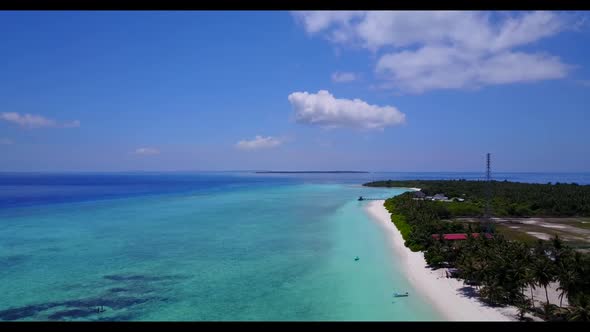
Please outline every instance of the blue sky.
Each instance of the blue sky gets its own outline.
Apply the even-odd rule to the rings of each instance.
[[[516,13],[358,12],[0,12],[0,33],[3,43],[0,58],[0,171],[234,170],[239,169],[413,171],[477,171],[483,168],[486,151],[492,153],[496,171],[548,171],[569,172],[590,171],[590,142],[586,133],[590,120],[590,26],[585,13],[520,12]]]

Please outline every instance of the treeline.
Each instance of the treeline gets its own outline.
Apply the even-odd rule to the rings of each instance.
[[[519,307],[522,318],[527,311],[531,311],[548,320],[590,320],[590,272],[590,256],[577,252],[566,246],[557,237],[549,243],[539,240],[535,247],[531,247],[524,243],[507,241],[499,234],[494,234],[491,239],[485,238],[483,226],[474,226],[440,220],[436,206],[427,201],[413,200],[413,193],[405,193],[385,201],[385,206],[392,214],[392,221],[401,232],[407,247],[414,251],[425,250],[425,258],[428,264],[435,268],[440,267],[456,268],[458,277],[477,288],[482,298],[490,303],[515,305]],[[570,306],[566,308],[550,304],[547,293],[547,286],[554,281],[560,282],[560,298],[567,298]],[[469,237],[464,241],[447,241],[442,238],[434,239],[432,234],[457,233],[480,233],[478,237]],[[539,308],[526,295],[537,287],[545,288],[546,304]]]
[[[490,186],[491,198],[491,213],[496,216],[545,217],[590,216],[590,185],[566,184],[557,183],[553,184],[536,184],[501,181],[491,181]],[[464,198],[465,202],[437,202],[440,217],[468,216],[473,217],[482,216],[485,210],[486,198],[486,181],[450,180],[420,180],[398,181],[389,180],[387,181],[377,181],[363,184],[370,187],[402,187],[410,188],[414,187],[421,188],[422,192],[429,196],[442,193],[451,198],[455,197]]]
[[[385,206],[392,215],[392,220],[401,233],[405,241],[405,245],[413,251],[421,251],[426,249],[433,243],[432,234],[447,233],[461,233],[465,231],[463,224],[450,222],[441,222],[439,205],[427,201],[413,200],[410,192],[385,200]],[[479,224],[473,231],[481,231]]]

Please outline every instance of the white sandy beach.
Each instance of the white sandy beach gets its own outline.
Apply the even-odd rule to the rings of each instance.
[[[391,248],[397,263],[401,268],[420,295],[426,297],[435,307],[440,312],[450,321],[512,321],[517,320],[517,309],[513,307],[495,308],[488,306],[481,302],[475,297],[468,297],[459,290],[464,287],[463,282],[454,278],[446,278],[445,269],[434,270],[427,268],[423,252],[413,252],[408,248],[404,246],[404,241],[400,233],[390,219],[390,214],[383,205],[384,200],[368,202],[367,207],[368,214],[381,225],[385,230],[391,234],[390,239]]]

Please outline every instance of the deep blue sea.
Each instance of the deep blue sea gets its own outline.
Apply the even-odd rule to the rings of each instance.
[[[444,319],[419,295],[393,300],[390,294],[397,289],[417,294],[396,266],[381,228],[366,215],[358,196],[385,198],[402,193],[405,189],[368,188],[359,186],[366,181],[396,179],[482,179],[481,173],[392,173],[340,174],[256,174],[252,172],[203,172],[199,173],[0,173],[0,320],[229,320],[233,321],[256,320],[287,321],[298,320],[393,320],[416,321]],[[542,183],[553,182],[590,184],[590,173],[495,173],[493,179]]]

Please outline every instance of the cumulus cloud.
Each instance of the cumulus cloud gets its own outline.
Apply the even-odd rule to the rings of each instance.
[[[392,54],[386,54],[379,59],[376,66],[376,74],[391,86],[407,92],[420,93],[430,90],[443,89],[476,88],[481,86],[562,78],[566,76],[569,67],[562,63],[558,57],[540,53],[507,52],[485,55],[471,53],[448,47],[424,47],[415,51],[404,51]]]
[[[319,32],[327,28],[336,23],[337,24],[345,25],[353,18],[363,15],[363,12],[353,11],[301,11],[299,12],[294,12],[295,18],[302,22],[307,32],[311,34]]]
[[[8,145],[13,144],[13,141],[7,138],[0,138],[0,145]]]
[[[336,83],[344,83],[351,82],[357,79],[357,77],[355,73],[347,72],[334,72],[331,77],[332,81]]]
[[[405,114],[401,112],[392,106],[383,106],[371,105],[364,101],[359,99],[338,99],[325,90],[320,90],[316,94],[305,92],[296,92],[292,93],[287,97],[294,111],[296,122],[321,126],[326,128],[345,127],[365,129],[381,129],[385,127],[400,124],[405,122]]]
[[[318,11],[314,12],[298,12],[292,13],[310,35],[320,34],[334,44],[364,48],[379,55],[375,70],[379,78],[384,79],[387,87],[409,92],[420,93],[428,90],[466,88],[478,86],[565,78],[570,67],[560,61],[559,57],[537,52],[524,52],[516,48],[531,45],[540,40],[557,34],[574,25],[566,15],[539,11],[514,14],[464,11],[375,11],[343,12]]]
[[[135,154],[142,155],[156,155],[160,153],[160,152],[158,149],[149,147],[143,147],[135,150]]]
[[[250,140],[241,140],[236,144],[236,148],[243,150],[255,150],[272,148],[277,147],[284,142],[280,139],[269,136],[265,137],[257,135],[254,139]]]
[[[22,115],[16,112],[4,112],[0,114],[0,120],[2,120],[16,124],[22,127],[31,128],[53,127],[54,128],[66,128],[79,127],[81,123],[77,120],[71,121],[69,122],[59,123],[55,120],[46,118],[40,115],[36,115],[26,114]]]

